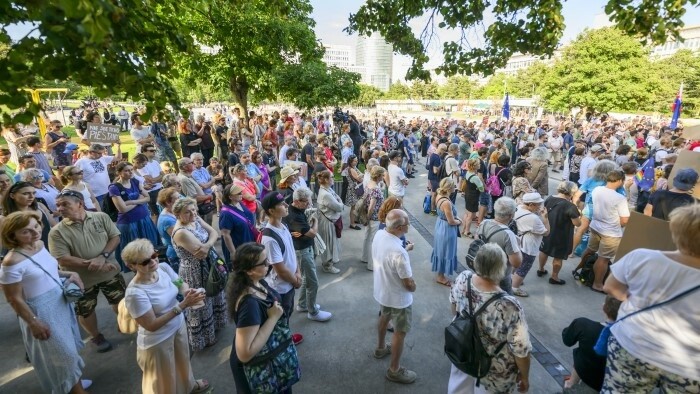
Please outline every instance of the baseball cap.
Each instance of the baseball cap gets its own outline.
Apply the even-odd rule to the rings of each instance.
[[[275,208],[278,205],[285,202],[285,198],[282,194],[278,192],[273,192],[275,193],[270,193],[266,195],[263,199],[261,203],[263,210],[267,211],[267,210]]]
[[[533,204],[537,203],[538,204],[543,202],[544,201],[539,193],[533,192],[529,193],[527,193],[523,195],[523,203],[526,204]]]
[[[103,145],[94,143],[90,145],[89,150],[90,151],[96,152],[100,152],[106,149]]]
[[[68,144],[67,144],[63,153],[65,154],[69,154],[71,153],[78,148],[78,145],[74,143],[70,143]]]
[[[686,168],[679,170],[673,180],[673,186],[678,189],[685,191],[691,190],[697,184],[699,175],[698,176],[698,172],[691,168]]]

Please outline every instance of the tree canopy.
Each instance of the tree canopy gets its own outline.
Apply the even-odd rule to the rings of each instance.
[[[457,33],[458,40],[444,42],[442,50],[444,61],[436,70],[448,76],[458,74],[471,75],[475,74],[490,75],[497,69],[503,67],[512,55],[519,52],[540,56],[552,56],[561,39],[565,26],[562,10],[563,2],[556,0],[447,0],[435,2],[420,0],[368,0],[356,13],[350,15],[346,32],[367,35],[377,31],[400,53],[411,57],[413,61],[405,78],[429,80],[431,74],[424,68],[430,59],[426,51],[435,34],[436,27]],[[625,34],[645,39],[652,43],[663,43],[670,35],[680,40],[679,30],[683,25],[682,18],[687,6],[697,6],[700,0],[659,1],[655,0],[634,2],[630,1],[608,0],[605,10],[609,17]],[[424,27],[419,35],[414,34],[412,25],[427,19]],[[494,21],[485,27],[485,20]]]

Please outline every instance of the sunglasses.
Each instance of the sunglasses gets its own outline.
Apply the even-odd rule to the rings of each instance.
[[[136,264],[138,265],[145,266],[151,263],[152,260],[158,258],[158,253],[156,252],[154,252],[148,259]]]
[[[263,266],[265,266],[270,265],[269,260],[269,258],[266,258],[263,262],[255,264],[254,267]]]

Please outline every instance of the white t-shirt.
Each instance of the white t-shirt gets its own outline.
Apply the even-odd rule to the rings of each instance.
[[[457,187],[459,187],[459,180],[460,170],[459,165],[456,159],[451,156],[447,156],[445,162],[445,169],[447,174],[452,177],[452,179]]]
[[[590,156],[587,156],[582,159],[579,169],[580,171],[579,185],[583,185],[583,184],[590,176],[592,170],[596,163],[596,159]]]
[[[283,264],[293,275],[296,271],[297,265],[296,255],[291,234],[286,226],[279,228],[275,227],[268,223],[265,227],[270,229],[276,233],[283,241],[285,248],[284,254],[281,253],[281,249],[277,241],[271,237],[263,235],[261,242],[265,246],[270,264]],[[281,294],[285,294],[292,290],[293,286],[279,277],[274,268],[265,279],[269,286]]]
[[[136,172],[143,177],[147,175],[153,178],[158,177],[161,173],[161,168],[158,162],[154,160],[151,160],[141,169],[136,170]],[[148,190],[148,192],[161,189],[163,187],[161,182],[154,184],[152,188]]]
[[[602,235],[612,237],[622,237],[623,231],[620,222],[620,217],[629,217],[630,213],[626,197],[611,189],[605,186],[598,186],[592,192],[593,206],[592,219],[589,227]]]
[[[700,296],[700,290],[697,291],[666,305],[636,314],[615,325],[611,329],[612,333],[625,350],[635,357],[672,373],[696,380],[700,373],[700,306],[697,301]],[[610,267],[613,276],[620,282],[628,286],[629,292],[628,299],[622,303],[618,313],[618,320],[642,308],[660,303],[696,286],[700,283],[700,270],[679,263],[666,257],[660,250],[638,249],[629,253]]]
[[[655,161],[660,163],[661,162],[669,155],[669,152],[664,148],[660,148],[660,149],[656,151],[655,157]]]
[[[411,278],[412,273],[409,256],[402,243],[401,239],[383,229],[376,232],[372,245],[372,249],[374,293],[374,298],[380,305],[400,309],[408,307],[412,304],[412,293],[407,290],[403,284],[402,279]]]
[[[388,170],[390,181],[390,185],[388,189],[389,193],[393,195],[402,197],[405,195],[406,187],[403,183],[403,180],[407,179],[402,169],[398,166],[392,163],[388,165]]]
[[[540,217],[536,214],[526,209],[522,206],[519,206],[516,211],[514,218],[517,224],[519,234],[518,235],[521,251],[531,256],[538,256],[540,247],[546,228]]]
[[[130,134],[136,143],[136,153],[142,153],[142,145],[138,143],[138,141],[147,138],[150,134],[150,129],[142,126],[142,128],[141,129],[133,128],[130,130]]]
[[[114,156],[103,156],[97,160],[93,160],[89,158],[82,158],[75,162],[75,166],[79,167],[83,172],[83,179],[91,188],[95,196],[100,196],[108,193],[108,187],[110,183],[109,176],[107,170],[108,165],[114,160]]]
[[[132,280],[127,287],[125,293],[125,303],[128,311],[132,318],[139,318],[152,309],[157,317],[170,312],[178,303],[177,298],[178,289],[172,282],[179,277],[167,263],[159,263],[158,280],[151,284],[144,284],[136,283]],[[137,345],[138,349],[147,349],[160,343],[175,334],[182,324],[184,317],[180,314],[155,331],[151,332],[140,326],[138,330]]]

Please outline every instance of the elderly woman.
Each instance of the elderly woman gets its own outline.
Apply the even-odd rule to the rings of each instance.
[[[80,380],[84,363],[79,353],[83,346],[73,306],[63,295],[62,286],[74,283],[82,289],[83,285],[77,273],[59,271],[57,260],[49,253],[41,239],[42,231],[41,219],[38,213],[29,211],[21,211],[10,214],[4,219],[0,232],[3,245],[11,250],[4,257],[0,271],[0,282],[7,301],[19,318],[19,322],[27,354],[44,392],[81,394],[85,393]],[[59,283],[64,279],[63,285]]]
[[[237,393],[246,394],[257,392],[258,387],[252,387],[244,370],[244,363],[248,363],[265,349],[267,354],[270,350],[266,345],[272,335],[278,343],[291,339],[287,319],[283,318],[284,312],[280,302],[281,296],[263,279],[270,273],[271,265],[264,246],[256,243],[246,243],[236,250],[234,261],[234,268],[227,286],[227,300],[229,307],[229,314],[235,323],[235,338],[229,361],[235,384]],[[281,393],[291,393],[291,386],[299,380],[300,374],[296,352],[294,345],[286,348],[289,353],[290,367],[293,373],[279,376],[268,376],[265,380],[271,384],[275,384],[274,391]]]
[[[123,271],[127,271],[121,259],[121,249],[133,240],[140,238],[147,238],[155,245],[161,244],[157,229],[150,217],[148,206],[150,198],[139,181],[133,178],[133,166],[127,162],[120,162],[116,168],[117,176],[114,183],[108,187],[109,195],[118,212],[116,224],[121,234],[120,243],[115,252]]]
[[[31,183],[34,187],[36,191],[36,198],[47,206],[52,213],[56,211],[56,197],[59,193],[59,190],[47,183],[43,183],[44,177],[42,171],[36,168],[29,168],[31,169],[24,170],[20,172],[20,177],[22,181]]]
[[[3,202],[3,209],[4,215],[8,215],[14,212],[23,211],[35,212],[39,215],[41,226],[41,239],[44,244],[48,244],[48,234],[50,230],[56,223],[52,215],[44,204],[36,200],[36,189],[31,183],[22,181],[11,186],[7,193],[7,197]]]
[[[245,166],[247,177],[250,180],[255,184],[256,190],[255,196],[259,199],[263,189],[262,179],[263,175],[258,165],[252,162],[251,155],[247,152],[243,152],[240,156],[241,164]]]
[[[246,208],[254,214],[257,212],[257,204],[258,188],[255,180],[251,179],[248,174],[247,165],[242,162],[233,167],[231,171],[233,182],[233,184],[240,186],[243,191],[243,199],[241,202]],[[242,159],[244,155],[248,157],[248,163],[249,161],[249,154],[243,153],[241,156]]]
[[[348,156],[347,167],[347,174],[346,178],[348,183],[345,204],[349,206],[350,208],[349,218],[350,222],[349,228],[356,230],[360,230],[362,228],[356,224],[355,204],[362,196],[362,191],[361,187],[364,176],[357,167],[358,163],[358,158],[354,155]],[[367,174],[369,174],[370,169],[378,164],[372,163],[367,165]]]
[[[661,392],[698,392],[700,388],[700,364],[697,357],[700,352],[700,305],[697,301],[700,284],[700,205],[695,204],[675,209],[670,216],[670,229],[673,240],[678,250],[665,252],[647,249],[639,249],[632,251],[610,266],[611,273],[604,284],[604,291],[622,302],[616,324],[612,325],[607,347],[608,355],[604,381],[601,393],[638,392],[651,392],[660,385]],[[677,300],[655,309],[648,308],[672,299]]]
[[[540,147],[533,150],[530,155],[527,162],[531,164],[532,168],[531,172],[530,172],[525,175],[531,186],[533,188],[543,197],[549,196],[548,189],[549,176],[548,173],[548,153],[547,149],[543,147]]]
[[[481,392],[498,393],[510,393],[516,391],[527,392],[529,387],[529,374],[531,345],[523,309],[515,297],[507,294],[498,286],[506,274],[506,256],[501,247],[493,243],[488,243],[481,247],[474,261],[475,272],[466,270],[459,274],[455,281],[449,297],[453,315],[464,310],[473,313],[489,301],[491,303],[477,317],[480,338],[486,352],[492,356],[490,368],[487,375],[480,379]],[[464,373],[452,365],[448,388],[448,393],[474,393],[476,379]],[[493,297],[499,297],[491,302]]]
[[[340,198],[333,189],[333,177],[330,171],[326,170],[316,174],[320,186],[317,200],[318,212],[317,216],[318,220],[318,234],[326,245],[325,252],[321,254],[322,268],[323,272],[336,274],[341,271],[332,265],[337,264],[340,260],[341,250],[340,239],[336,237],[335,224],[341,218],[344,206]],[[342,220],[340,224],[342,227]]]
[[[203,291],[191,288],[165,263],[159,263],[158,256],[149,240],[138,239],[131,242],[123,248],[121,256],[127,267],[136,273],[126,289],[124,301],[129,314],[139,325],[137,337],[137,361],[143,373],[142,386],[142,393],[170,393],[179,394],[202,393],[211,389],[207,380],[195,380],[192,372],[185,320],[181,312],[204,301],[205,295]],[[179,292],[185,298],[180,302],[176,299]]]
[[[446,275],[452,275],[457,267],[457,238],[462,221],[458,218],[455,206],[450,199],[450,195],[456,190],[456,186],[452,178],[448,177],[442,179],[437,190],[436,210],[438,218],[435,223],[433,250],[431,255],[432,271],[437,273],[436,283],[449,287],[451,283],[449,279]]]
[[[181,196],[184,197],[184,193],[183,195],[182,192],[181,186],[182,187],[179,176],[176,174],[166,174],[163,178],[162,183],[164,188],[172,187],[173,188],[180,193]]]
[[[385,175],[386,171],[383,167],[376,165],[371,170],[370,175],[370,179],[365,190],[365,206],[367,210],[368,223],[365,223],[366,229],[363,247],[362,262],[366,262],[368,270],[373,271],[373,261],[371,253],[372,243],[374,236],[378,230],[378,212],[385,199],[381,182]]]
[[[173,246],[180,260],[180,275],[192,288],[202,288],[207,278],[207,259],[211,248],[215,245],[218,238],[218,233],[197,215],[197,205],[195,200],[191,198],[178,199],[171,210],[177,219],[172,234]],[[219,294],[205,299],[205,306],[187,314],[187,324],[190,343],[193,351],[199,351],[216,343],[215,331],[224,327],[227,323],[226,314],[226,303],[223,291]]]
[[[83,170],[75,166],[69,165],[64,168],[61,176],[61,180],[64,186],[62,190],[73,190],[83,195],[83,200],[85,204],[85,209],[91,211],[101,211],[101,208],[94,194],[88,184],[83,181]]]
[[[157,219],[156,226],[159,235],[166,247],[166,256],[173,271],[177,273],[179,270],[179,259],[172,244],[171,236],[177,220],[171,209],[176,201],[183,197],[174,187],[168,187],[160,189],[157,200],[159,205],[162,209]]]
[[[225,262],[230,262],[233,255],[237,247],[247,242],[255,242],[259,231],[255,228],[255,215],[242,204],[243,196],[243,189],[240,185],[230,184],[224,189],[223,196],[223,204],[221,210],[219,221],[219,227],[221,232],[222,244],[222,250]]]

